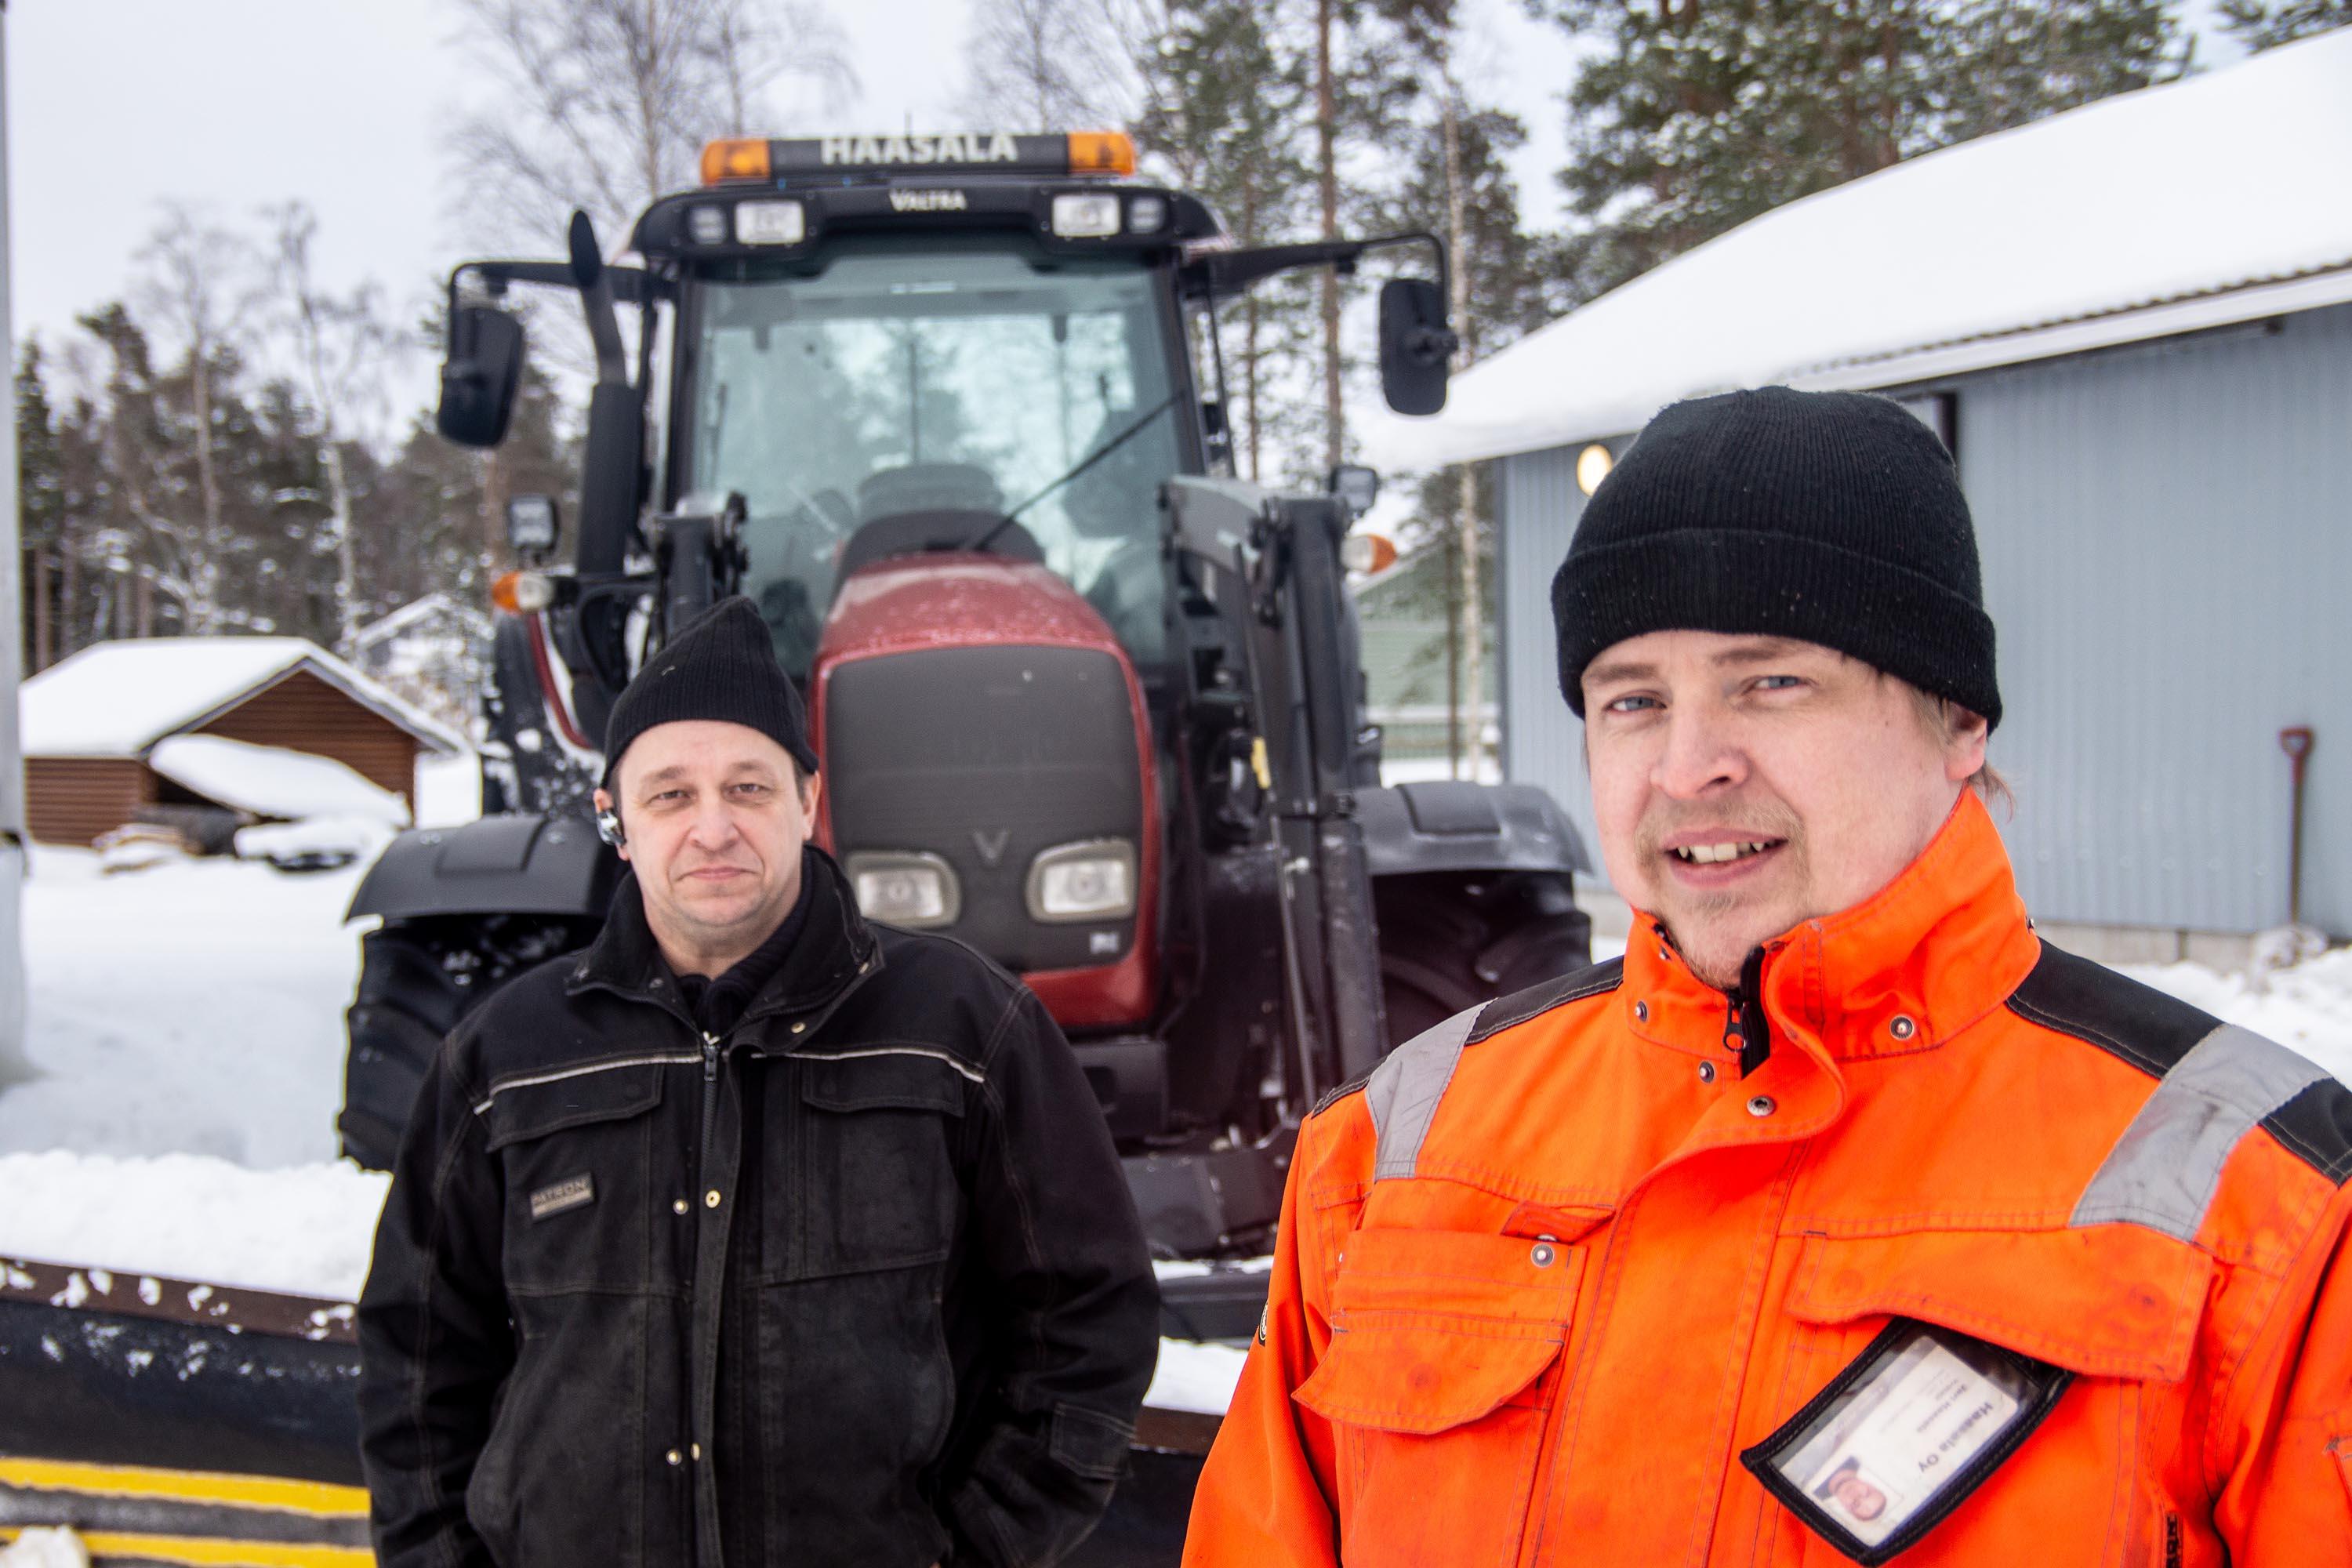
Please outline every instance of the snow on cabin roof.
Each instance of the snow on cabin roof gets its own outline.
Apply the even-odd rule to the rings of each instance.
[[[1681,397],[1779,382],[1811,388],[1876,388],[2352,300],[2352,26],[2260,55],[2229,68],[2104,100],[2040,121],[1935,152],[1778,208],[1681,256],[1522,339],[1455,379],[1445,413],[1426,421],[1370,416],[1360,432],[1369,460],[1401,470],[1495,457],[1637,431],[1664,404]]]
[[[141,755],[163,737],[194,727],[299,669],[304,669],[447,755],[464,748],[455,733],[313,643],[302,638],[277,637],[191,637],[121,640],[97,644],[23,681],[18,695],[21,749],[26,756],[129,757]]]

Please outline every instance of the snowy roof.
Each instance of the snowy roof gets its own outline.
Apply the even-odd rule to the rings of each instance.
[[[404,636],[414,628],[452,619],[472,630],[477,626],[487,635],[489,618],[481,612],[451,597],[446,592],[436,590],[402,605],[352,633],[350,647],[364,653],[385,640]]]
[[[1683,255],[1520,340],[1458,377],[1443,416],[1409,421],[1381,412],[1363,422],[1364,449],[1383,467],[1407,470],[1636,432],[1660,406],[1679,397],[1777,382],[1814,388],[1875,388],[2352,300],[2352,27],[2345,27],[2194,79],[2113,97],[2043,121],[1932,153],[1776,209]]]
[[[148,757],[149,765],[165,777],[207,799],[264,816],[291,820],[356,817],[402,827],[409,822],[408,807],[401,796],[380,787],[334,758],[205,734],[173,734],[156,742]]]
[[[277,637],[193,637],[121,640],[97,644],[23,681],[18,695],[22,751],[27,756],[131,757],[141,755],[163,736],[192,729],[298,670],[306,670],[446,754],[463,749],[457,734],[322,648],[302,638]]]

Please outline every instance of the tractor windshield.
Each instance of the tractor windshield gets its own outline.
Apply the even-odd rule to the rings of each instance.
[[[987,538],[1007,553],[1034,550],[1097,607],[1139,664],[1159,660],[1163,636],[1156,488],[1179,467],[1178,416],[1154,273],[1132,258],[1053,258],[1000,235],[925,244],[845,237],[813,258],[700,287],[687,371],[692,386],[684,489],[741,492],[748,505],[746,590],[763,608],[786,668],[805,677],[845,552],[852,568],[885,545],[919,548]]]

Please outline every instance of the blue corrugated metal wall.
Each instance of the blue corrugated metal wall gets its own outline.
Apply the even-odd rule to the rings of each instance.
[[[2290,769],[2276,740],[2282,726],[2306,722],[2316,729],[2306,820],[2304,918],[2336,933],[2352,931],[2352,664],[2345,597],[2352,584],[2352,307],[2286,317],[2276,331],[2220,333],[1971,377],[1958,388],[1959,465],[1979,528],[2008,716],[1991,753],[2016,784],[2019,805],[2007,833],[2029,903],[2056,920],[2250,931],[2286,919]]]
[[[1575,821],[1597,873],[1601,855],[1581,757],[1581,724],[1560,697],[1549,590],[1585,500],[1574,479],[1579,447],[1515,456],[1502,460],[1501,531],[1497,542],[1497,584],[1504,768],[1512,780],[1543,784]]]
[[[2019,806],[2005,829],[2029,907],[2050,921],[2245,931],[2282,922],[2286,913],[2289,773],[2277,731],[2298,722],[2317,730],[2306,809],[2304,917],[2335,933],[2352,933],[2352,306],[2286,318],[2274,329],[2226,331],[1979,374],[1957,381],[1959,462],[1979,533],[2007,714],[1991,755],[2016,787]],[[1546,784],[1591,833],[1576,723],[1554,688],[1546,588],[1581,506],[1570,447],[1505,459],[1502,574],[1507,764],[1513,777]]]

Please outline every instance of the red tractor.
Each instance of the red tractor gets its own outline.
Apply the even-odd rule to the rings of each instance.
[[[597,351],[572,564],[553,569],[554,503],[521,497],[509,521],[530,569],[503,582],[485,790],[493,814],[461,828],[405,834],[370,874],[351,912],[379,917],[352,1010],[343,1146],[366,1164],[388,1164],[425,1061],[457,1018],[519,967],[584,940],[603,917],[619,867],[585,820],[605,713],[645,652],[721,595],[750,595],[808,698],[827,781],[821,833],[873,920],[950,931],[1026,979],[1069,1035],[1122,1152],[1155,1245],[1172,1257],[1262,1249],[1293,1129],[1321,1096],[1452,1011],[1587,963],[1589,925],[1572,900],[1582,852],[1563,814],[1537,788],[1449,782],[1381,788],[1343,560],[1369,470],[1341,470],[1327,494],[1281,498],[1234,479],[1217,316],[1265,278],[1397,247],[1425,253],[1438,277],[1386,281],[1379,305],[1381,379],[1391,407],[1422,415],[1442,406],[1449,353],[1442,247],[1427,234],[1235,249],[1198,199],[1137,180],[1124,135],[971,135],[719,142],[705,151],[702,188],[658,200],[635,225],[633,266],[605,265],[585,218],[575,218],[565,262],[470,262],[453,274],[439,428],[454,441],[493,447],[503,436],[521,366],[522,327],[498,301],[519,283],[574,291]],[[634,355],[615,307],[634,308]]]

